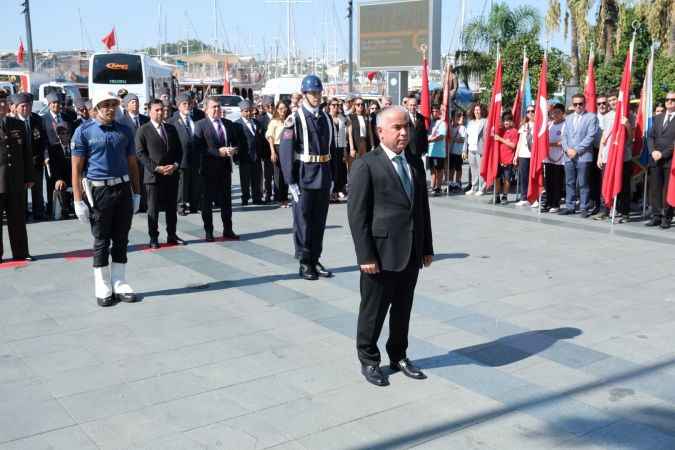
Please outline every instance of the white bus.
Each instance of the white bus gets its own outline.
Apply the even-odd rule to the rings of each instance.
[[[94,98],[99,91],[116,93],[122,88],[138,96],[141,107],[154,98],[159,97],[161,89],[168,88],[170,92],[172,102],[177,94],[177,81],[174,75],[174,66],[163,63],[145,54],[125,53],[94,53],[90,58],[89,65],[89,97]]]

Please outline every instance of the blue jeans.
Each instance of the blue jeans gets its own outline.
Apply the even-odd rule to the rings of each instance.
[[[589,179],[589,172],[592,162],[580,162],[576,159],[571,161],[566,161],[564,165],[566,187],[565,208],[570,210],[574,210],[576,199],[576,189],[578,184],[580,196],[580,210],[584,211],[588,209],[589,205],[590,190]]]

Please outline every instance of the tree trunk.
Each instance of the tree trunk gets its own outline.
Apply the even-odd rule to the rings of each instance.
[[[669,25],[668,40],[668,56],[671,58],[675,57],[675,1],[671,5],[671,10],[669,15],[670,19]]]
[[[605,48],[605,54],[604,65],[608,65],[610,61],[614,56],[614,40],[617,28],[619,9],[615,0],[607,0],[603,3],[605,8],[604,15],[604,26],[603,45]]]
[[[571,41],[571,49],[570,60],[572,72],[571,85],[579,85],[579,50],[578,43],[577,26],[574,14],[570,14],[571,30],[570,29]]]

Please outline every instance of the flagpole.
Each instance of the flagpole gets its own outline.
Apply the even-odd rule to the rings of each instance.
[[[645,170],[644,179],[644,185],[643,198],[642,217],[643,221],[646,217],[647,199],[647,193],[648,173],[648,169]]]
[[[614,198],[613,203],[611,219],[611,225],[614,225],[615,221],[616,210],[617,204],[617,200],[618,196],[617,194]]]
[[[493,206],[496,205],[497,192],[496,191],[496,186],[497,176],[493,181]],[[500,45],[501,44],[497,43],[497,65],[499,65],[500,57],[501,57],[500,52]],[[495,133],[497,132],[493,129],[494,130],[490,130],[491,133]],[[490,149],[494,154],[494,148]],[[493,137],[493,145],[494,143],[494,135]],[[498,166],[499,165],[499,161],[497,161]]]

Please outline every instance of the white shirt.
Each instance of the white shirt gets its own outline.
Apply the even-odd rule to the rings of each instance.
[[[219,129],[221,129],[223,134],[225,144],[228,141],[227,132],[224,125],[220,119],[213,119],[209,118],[215,131],[217,136],[219,135]]]
[[[194,121],[191,120],[189,116],[190,115],[183,115],[179,113],[182,121],[184,123],[189,125],[192,133],[194,134]]]
[[[365,121],[364,117],[358,114],[357,118],[358,118],[360,134],[359,135],[364,139],[367,135]]]
[[[251,120],[246,119],[242,117],[242,119],[247,126],[250,132],[255,135],[255,127]]]
[[[519,133],[519,137],[517,145],[516,153],[518,157],[525,158],[531,158],[531,151],[528,145],[527,139],[528,131],[531,135],[532,131],[533,123],[529,122],[520,126]]]
[[[394,160],[395,157],[399,155],[391,150],[381,142],[380,145],[383,149],[388,157],[396,173],[398,173],[398,169],[397,164]],[[405,157],[404,150],[400,154],[402,157],[402,162],[405,169],[411,182],[411,186],[413,184],[413,180],[411,170],[409,166]]]
[[[563,158],[562,139],[565,124],[564,120],[559,123],[550,122],[548,126],[549,140],[549,152],[545,162],[548,163],[561,166],[564,164]]]
[[[302,105],[305,109],[316,117],[318,117],[319,111],[319,107],[313,107],[310,105],[305,101],[304,100]]]
[[[162,140],[164,140],[166,135],[165,132],[162,131],[162,124],[160,123],[154,122],[156,121],[151,120],[151,122],[156,131]]]
[[[468,123],[466,132],[467,134],[467,142],[468,150],[474,152],[478,151],[478,144],[480,133],[484,126],[485,119],[482,118],[478,120],[470,120]]]
[[[666,111],[664,114],[664,119],[663,126],[664,128],[668,125],[670,120],[673,120],[673,117],[675,117],[675,112],[671,113],[670,113]]]

